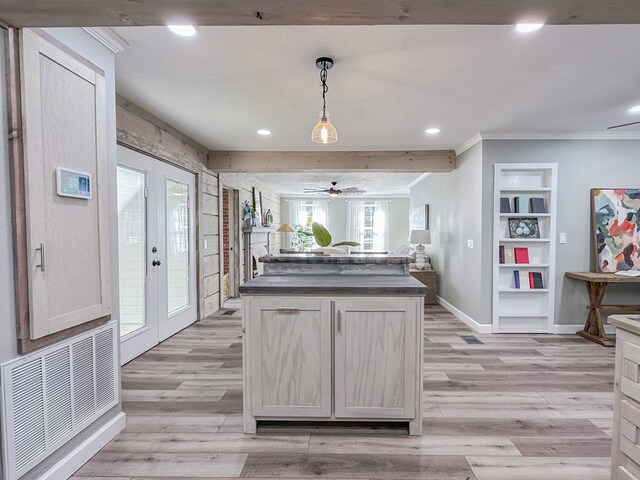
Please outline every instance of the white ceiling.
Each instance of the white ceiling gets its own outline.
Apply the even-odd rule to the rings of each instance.
[[[289,196],[304,195],[304,188],[316,188],[325,189],[331,187],[331,181],[338,181],[337,188],[356,187],[367,192],[361,196],[373,197],[398,196],[409,196],[410,191],[409,185],[423,175],[418,173],[342,172],[338,173],[267,173],[251,174],[252,176],[268,185],[270,189],[280,194]],[[315,196],[329,196],[326,194],[316,194]]]
[[[544,132],[604,132],[607,126],[640,119],[626,111],[640,102],[640,64],[636,58],[640,39],[640,25],[611,26],[548,26],[532,34],[522,35],[509,26],[351,26],[201,27],[194,38],[179,37],[163,27],[123,27],[114,29],[130,43],[130,47],[116,56],[118,92],[208,147],[215,150],[381,150],[451,149],[478,133],[529,134]],[[321,92],[314,58],[324,55],[334,56],[336,67],[329,71],[327,100],[330,116],[339,133],[339,142],[330,146],[313,145],[309,137],[321,106]],[[434,125],[442,129],[438,136],[427,136],[423,130]],[[270,137],[257,136],[256,131],[262,127],[274,131]],[[616,130],[639,133],[638,126]]]

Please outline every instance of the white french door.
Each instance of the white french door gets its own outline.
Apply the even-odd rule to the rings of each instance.
[[[124,364],[197,320],[195,206],[195,175],[191,173],[125,147],[118,146],[118,223],[121,363]]]

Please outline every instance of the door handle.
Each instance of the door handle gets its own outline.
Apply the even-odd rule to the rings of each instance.
[[[44,243],[40,243],[40,247],[35,249],[35,250],[40,252],[40,264],[36,265],[36,268],[40,268],[43,273],[45,270],[45,248]]]
[[[296,308],[281,307],[277,307],[276,309],[277,313],[284,314],[296,314],[300,313],[300,310]]]
[[[152,266],[160,266],[161,264],[161,262],[157,260],[153,260],[152,262]]]
[[[341,312],[339,309],[337,312],[337,333],[340,334],[341,334],[342,327],[341,324],[342,323],[341,318]]]

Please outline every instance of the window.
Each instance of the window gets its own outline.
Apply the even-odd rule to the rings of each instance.
[[[328,201],[324,200],[289,200],[289,216],[293,229],[303,229],[311,233],[311,225],[315,222],[327,226]],[[299,250],[304,250],[318,247],[312,236],[308,237],[300,236],[291,233],[290,240],[290,247]]]
[[[348,240],[356,241],[360,243],[359,249],[363,251],[376,252],[386,252],[388,249],[388,201],[349,201],[349,205],[347,219],[347,226]]]

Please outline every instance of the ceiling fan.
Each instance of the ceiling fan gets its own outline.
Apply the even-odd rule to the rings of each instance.
[[[367,192],[356,187],[340,188],[336,187],[338,182],[334,181],[331,183],[331,187],[327,189],[323,189],[319,187],[313,188],[305,188],[303,193],[326,193],[332,197],[336,197],[340,195],[348,195],[363,194]]]

